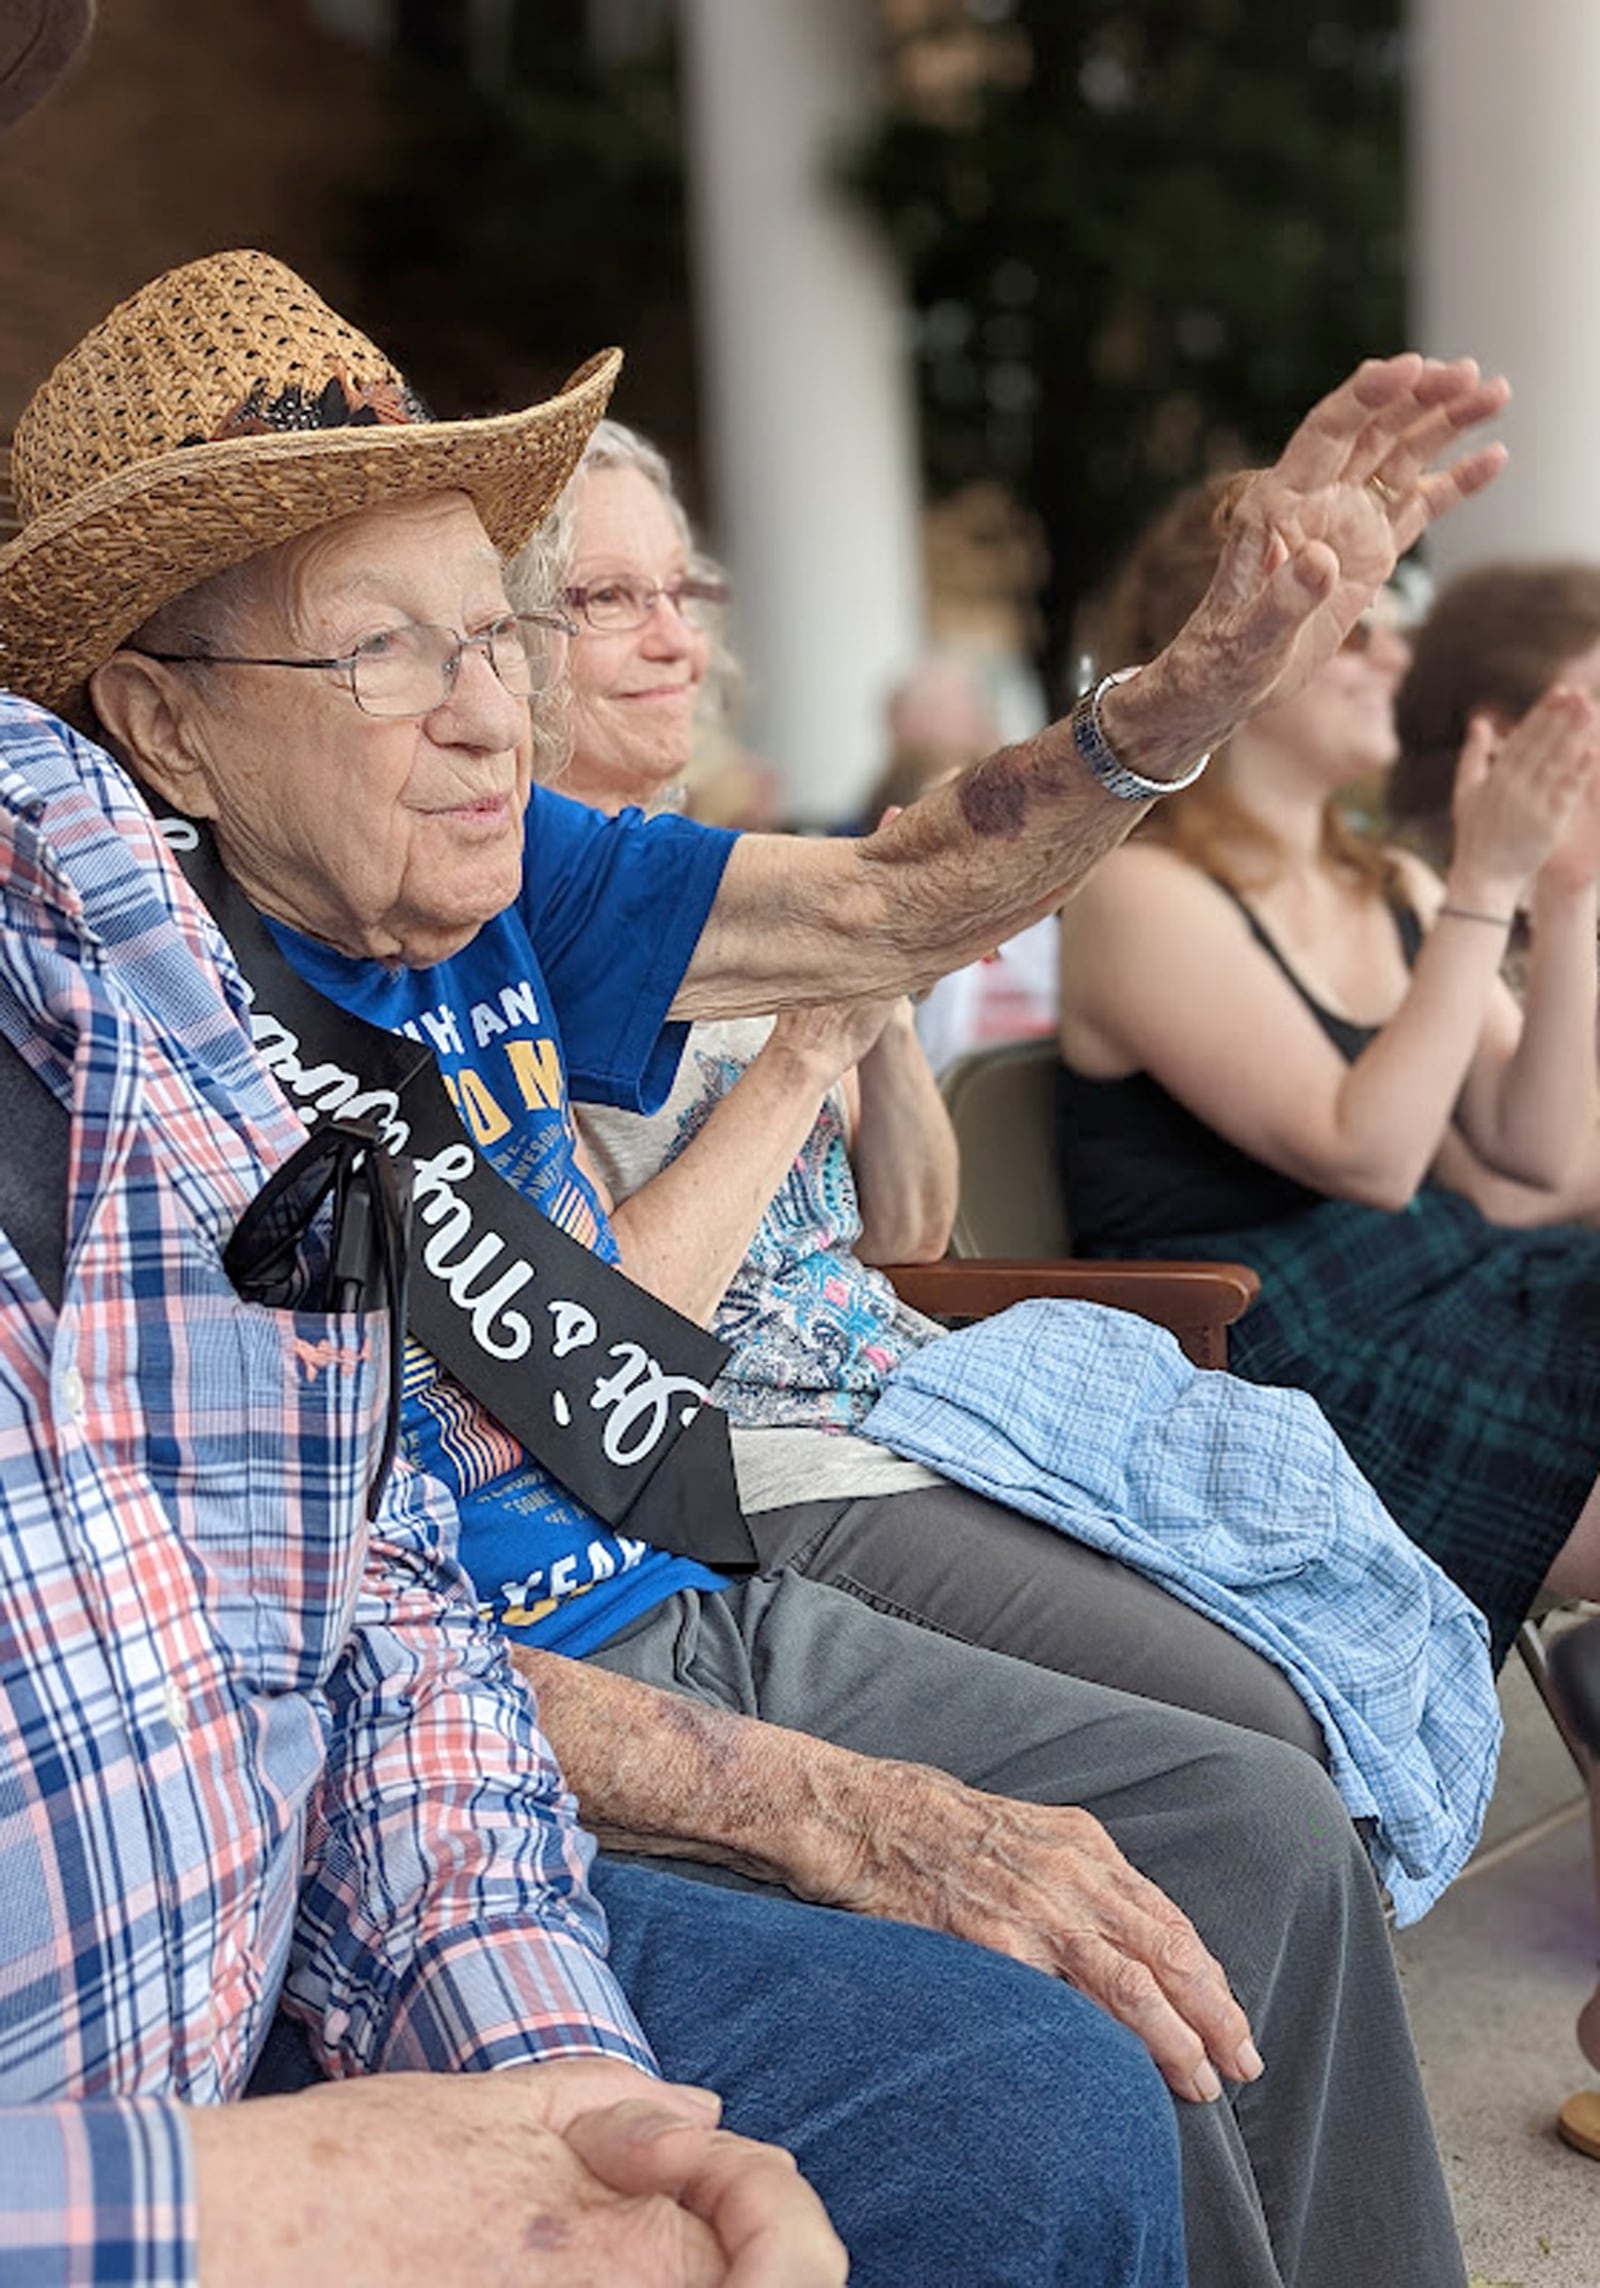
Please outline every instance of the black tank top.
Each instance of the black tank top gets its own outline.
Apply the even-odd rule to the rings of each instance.
[[[1147,1072],[1109,1081],[1089,1078],[1063,1064],[1057,1075],[1058,1158],[1074,1245],[1106,1254],[1148,1246],[1152,1241],[1236,1230],[1285,1217],[1317,1203],[1325,1196],[1240,1150],[1191,1113]],[[1329,1010],[1308,990],[1256,916],[1229,890],[1255,939],[1280,969],[1346,1062],[1353,1061],[1380,1028],[1357,1025]],[[1424,932],[1409,904],[1388,900],[1408,970],[1414,965]]]

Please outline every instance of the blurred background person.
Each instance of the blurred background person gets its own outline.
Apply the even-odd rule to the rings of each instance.
[[[1475,717],[1482,715],[1504,736],[1557,681],[1600,698],[1600,563],[1570,561],[1546,563],[1489,563],[1463,574],[1443,588],[1410,638],[1411,658],[1394,700],[1399,753],[1388,784],[1387,806],[1391,820],[1437,869],[1447,865],[1452,839],[1452,802],[1457,764]]]
[[[1509,1173],[1557,1204],[1590,1195],[1600,1173],[1594,1057],[1596,872],[1600,864],[1600,709],[1581,691],[1557,687],[1503,740],[1474,717],[1459,776],[1449,872],[1351,832],[1338,811],[1341,791],[1394,761],[1393,691],[1406,662],[1404,645],[1379,625],[1360,628],[1304,688],[1235,735],[1201,784],[1152,812],[1127,848],[1111,855],[1063,910],[1060,1151],[1072,1227],[1086,1252],[1227,1256],[1261,1272],[1262,1297],[1232,1334],[1231,1362],[1243,1375],[1311,1390],[1399,1521],[1487,1615],[1498,1661],[1538,1592],[1593,1594],[1600,1586],[1600,1234],[1570,1225],[1519,1233],[1488,1223],[1479,1205]],[[1231,494],[1220,481],[1185,494],[1136,547],[1097,623],[1106,666],[1143,659],[1211,577]],[[1522,1006],[1498,974],[1514,912],[1526,893],[1538,921]]]
[[[868,831],[890,810],[904,807],[1003,744],[1002,728],[981,660],[963,651],[948,647],[929,652],[891,691],[884,710],[889,753],[851,831]],[[988,1043],[1049,1034],[1056,1022],[1057,923],[1051,914],[1008,940],[989,957],[939,979],[915,1004],[915,1032],[936,1075],[965,1052]]]

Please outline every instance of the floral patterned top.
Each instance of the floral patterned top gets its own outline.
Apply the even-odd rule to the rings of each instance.
[[[852,1248],[863,1230],[850,1159],[844,1091],[831,1090],[790,1172],[768,1207],[711,1325],[734,1353],[712,1393],[737,1426],[854,1429],[874,1404],[885,1379],[908,1354],[943,1329],[901,1303],[886,1277],[857,1260]],[[763,1046],[773,1022],[763,1017],[693,1025],[674,1087],[658,1113],[647,1116],[588,1106],[578,1107],[579,1125],[615,1198],[627,1198],[683,1151]]]

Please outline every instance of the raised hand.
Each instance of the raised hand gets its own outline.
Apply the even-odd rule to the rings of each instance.
[[[1600,868],[1600,709],[1585,693],[1557,685],[1544,695],[1513,730],[1502,736],[1487,716],[1474,717],[1459,758],[1452,800],[1454,844],[1450,875],[1454,894],[1485,895],[1516,901],[1530,878],[1541,871],[1551,887],[1585,888]]]
[[[1217,633],[1264,664],[1279,661],[1275,697],[1303,683],[1337,649],[1391,574],[1398,559],[1434,520],[1491,482],[1506,462],[1504,446],[1487,444],[1438,469],[1432,462],[1465,431],[1500,413],[1510,396],[1504,379],[1483,379],[1471,358],[1447,363],[1410,354],[1367,362],[1305,416],[1274,465],[1248,480],[1235,498],[1223,556],[1202,613],[1214,613]]]
[[[1410,353],[1366,363],[1307,413],[1273,466],[1242,479],[1231,501],[1220,563],[1203,600],[1173,642],[1141,675],[1107,695],[1104,726],[1117,754],[1197,751],[1217,742],[1268,700],[1289,696],[1334,654],[1409,547],[1434,520],[1490,483],[1505,464],[1505,448],[1495,442],[1467,451],[1445,467],[1434,463],[1464,432],[1498,415],[1511,394],[1504,379],[1484,379],[1472,359],[1443,362]]]

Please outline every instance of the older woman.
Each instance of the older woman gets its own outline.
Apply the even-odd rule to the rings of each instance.
[[[323,1003],[434,1051],[482,1157],[506,1185],[610,1254],[610,1227],[570,1147],[566,1063],[608,1096],[649,1101],[669,1079],[679,1043],[667,1020],[904,990],[1042,909],[1240,714],[1326,654],[1416,531],[1497,468],[1492,451],[1428,472],[1435,449],[1502,399],[1470,369],[1404,359],[1367,367],[1316,410],[1251,496],[1217,590],[1163,661],[863,844],[794,844],[593,815],[531,787],[530,657],[502,590],[495,550],[525,538],[559,453],[530,476],[529,416],[455,430],[428,423],[388,363],[277,265],[235,255],[192,266],[135,297],[61,364],[19,427],[12,465],[29,522],[0,565],[9,676],[48,702],[92,708],[147,785],[212,834],[230,880]],[[1414,2281],[1459,2283],[1460,2268],[1370,1878],[1311,1760],[1257,1738],[941,1640],[794,1575],[725,1585],[695,1564],[676,1575],[696,1614],[671,1699],[582,1663],[538,1666],[548,1726],[590,1812],[646,1849],[690,1847],[833,1903],[939,1926],[1070,1977],[1136,2028],[1180,2095],[1195,2280],[1312,2283],[1402,2263]],[[613,1633],[674,1565],[567,1501],[481,1400],[419,1352],[406,1381],[408,1441],[463,1488],[469,1562],[508,1620],[547,1600]],[[665,1417],[676,1382],[631,1341],[587,1401],[612,1420]],[[456,1261],[424,1236],[418,1260],[485,1336],[505,1333],[511,1292],[478,1288],[493,1249]],[[429,1155],[419,1220],[470,1232],[479,1160],[463,1142]],[[593,1309],[550,1289],[553,1358],[581,1353],[616,1297],[602,1278]],[[1155,1884],[1181,1897],[1223,1950],[1275,2067],[1266,2103],[1249,2022],[1193,1927]],[[1028,2278],[1105,2276],[1113,2255],[1019,2254],[1009,2247]],[[294,1084],[309,1098],[342,1094],[343,1067],[299,1063]],[[996,2277],[984,2216],[963,2240],[969,2277]],[[1137,1875],[1084,1806],[1099,1803],[1143,1870]],[[500,1552],[520,1543],[524,1579],[503,1590]],[[286,1018],[257,1008],[284,1070]],[[355,422],[371,433],[359,454],[327,437]],[[549,1395],[559,1429],[576,1410],[558,1378]]]
[[[581,1105],[578,1124],[605,1188],[625,1269],[686,1312],[706,1316],[734,1350],[714,1389],[732,1419],[742,1488],[762,1555],[972,1643],[1275,1732],[1315,1751],[1323,1746],[1305,1705],[1261,1654],[1141,1573],[1079,1540],[1043,1531],[1018,1510],[901,1461],[859,1429],[896,1369],[942,1331],[903,1304],[873,1265],[942,1253],[955,1202],[955,1143],[903,999],[695,1025],[671,1092],[653,1114]],[[697,549],[664,460],[645,440],[609,419],[599,425],[557,510],[512,568],[509,591],[524,606],[563,601],[579,623],[568,663],[572,744],[557,783],[604,811],[662,805],[689,769],[697,720],[718,704],[730,670],[719,636],[725,586]],[[1202,1472],[1186,1497],[1197,1521],[1216,1508]],[[636,1631],[624,1655],[637,1671],[646,1643]],[[1333,1599],[1307,1599],[1327,1629]]]

